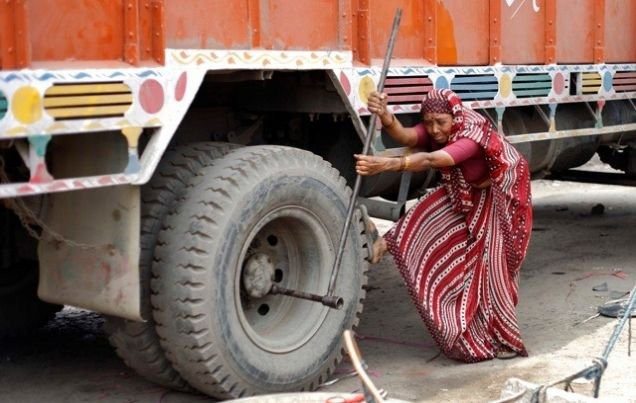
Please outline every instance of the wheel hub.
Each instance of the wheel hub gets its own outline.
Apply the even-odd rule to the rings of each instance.
[[[264,253],[256,253],[247,259],[243,272],[243,283],[246,293],[252,298],[261,298],[268,294],[272,287],[275,271],[274,265],[269,255]]]

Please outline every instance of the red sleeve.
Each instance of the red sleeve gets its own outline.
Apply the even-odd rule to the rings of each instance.
[[[449,154],[454,160],[455,164],[459,164],[464,161],[473,157],[477,157],[481,151],[479,145],[474,141],[470,139],[466,138],[461,138],[455,142],[446,146],[441,149]]]
[[[430,139],[428,134],[427,133],[423,123],[418,123],[414,128],[416,132],[417,136],[417,142],[415,146],[421,148],[430,149]]]

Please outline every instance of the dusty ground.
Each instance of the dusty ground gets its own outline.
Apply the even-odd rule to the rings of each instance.
[[[636,283],[635,229],[636,225],[636,188],[575,184],[563,182],[535,181],[533,185],[535,221],[529,254],[523,268],[520,291],[519,319],[530,357],[465,365],[441,357],[411,304],[390,257],[374,268],[370,276],[370,289],[359,331],[360,345],[374,382],[390,392],[390,397],[421,402],[472,401],[480,402],[496,399],[505,380],[513,376],[537,383],[550,382],[577,371],[601,354],[614,328],[615,320],[602,316],[580,323],[596,313],[598,305],[631,289]],[[3,343],[0,347],[0,400],[10,402],[184,402],[211,401],[205,397],[172,392],[144,381],[123,365],[110,348],[101,328],[102,321],[99,315],[67,307],[50,325],[27,338]],[[636,356],[627,357],[627,331],[613,350],[601,386],[601,396],[616,401],[636,401]],[[347,392],[359,389],[359,381],[349,377],[326,389]],[[599,203],[604,206],[604,214],[592,214],[592,208]],[[576,388],[582,392],[590,391],[590,384],[576,384]],[[607,291],[593,291],[593,287],[607,285]],[[338,371],[345,372],[351,367],[345,362]],[[386,230],[388,223],[380,222],[382,228]]]

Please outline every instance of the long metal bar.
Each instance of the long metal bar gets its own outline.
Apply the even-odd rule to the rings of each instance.
[[[593,183],[610,185],[631,186],[636,187],[636,178],[632,178],[623,173],[597,172],[593,171],[571,170],[566,170],[568,171],[561,172],[548,176],[546,179],[586,183]]]
[[[323,296],[285,288],[273,284],[269,294],[278,295],[284,295],[296,298],[308,300],[316,302],[320,302],[324,305],[334,308],[339,309],[343,306],[344,302],[343,298],[339,297],[331,296],[327,295]]]
[[[347,234],[350,228],[356,202],[361,186],[362,177],[357,175],[350,201],[344,226],[341,235],[338,249],[331,274],[327,296],[331,297],[334,293],[336,280],[338,275],[344,250],[346,243]],[[378,92],[382,92],[384,88],[384,84],[390,64],[396,40],[402,13],[402,9],[398,8],[394,17],[393,24],[381,73],[378,83]],[[362,154],[368,154],[375,129],[377,118],[373,115],[370,119]]]
[[[552,132],[541,132],[507,136],[506,138],[508,142],[513,144],[530,142],[534,141],[551,140],[557,139],[577,137],[599,135],[615,133],[636,131],[636,123],[630,123],[628,124],[624,124],[609,126],[605,126],[601,128],[591,128],[579,129],[563,130]]]

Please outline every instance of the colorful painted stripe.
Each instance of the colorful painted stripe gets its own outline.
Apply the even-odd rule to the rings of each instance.
[[[122,82],[99,82],[95,83],[55,84],[46,91],[44,98],[44,110],[56,120],[85,119],[90,119],[112,117],[123,117],[132,105],[132,93],[130,87]]]
[[[614,90],[618,93],[636,91],[636,71],[627,71],[623,72],[616,72],[613,78],[613,86]]]
[[[388,102],[390,105],[403,104],[412,104],[421,102],[424,95],[433,88],[433,82],[426,76],[409,76],[407,77],[387,77],[384,90],[388,96]]]
[[[458,75],[453,78],[451,82],[451,90],[458,94],[462,100],[469,101],[489,99],[493,99],[497,95],[499,88],[498,78],[494,75]]]
[[[541,97],[548,96],[552,88],[552,77],[548,74],[518,74],[513,78],[512,88],[514,95],[518,98]]]
[[[582,73],[578,75],[580,79],[580,84],[578,89],[580,94],[595,94],[599,92],[603,83],[603,80],[600,74],[596,73]]]
[[[8,107],[8,102],[6,98],[2,92],[0,92],[0,119],[1,119],[6,115]]]

